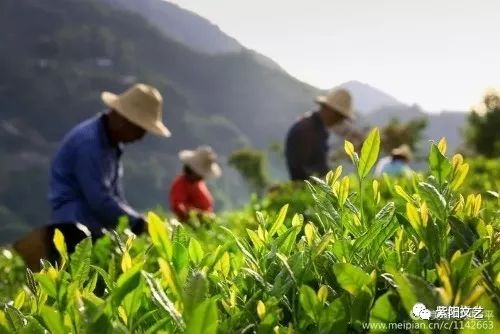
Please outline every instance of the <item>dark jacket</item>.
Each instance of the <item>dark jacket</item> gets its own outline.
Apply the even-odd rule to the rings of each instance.
[[[294,124],[290,129],[286,137],[285,150],[287,164],[291,180],[305,180],[313,175],[324,176],[329,170],[327,163],[328,143],[328,132],[322,121],[318,112],[314,112],[306,115]]]

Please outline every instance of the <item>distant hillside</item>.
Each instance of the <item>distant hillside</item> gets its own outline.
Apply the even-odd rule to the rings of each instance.
[[[2,0],[0,4],[0,74],[0,189],[0,233],[3,226],[10,229],[14,222],[45,223],[49,220],[46,202],[48,166],[49,160],[62,136],[78,122],[105,109],[98,97],[102,90],[121,91],[137,81],[151,83],[159,88],[165,99],[165,121],[173,131],[172,138],[164,141],[150,136],[145,142],[127,148],[126,161],[126,189],[130,202],[142,209],[160,204],[165,205],[168,184],[180,167],[177,158],[177,150],[204,144],[212,145],[219,153],[223,162],[230,151],[238,147],[249,145],[267,147],[272,140],[281,142],[288,127],[299,114],[311,108],[317,90],[293,78],[281,70],[262,63],[255,52],[243,49],[237,52],[212,55],[198,52],[158,31],[142,17],[93,0],[54,0],[41,2],[37,0]],[[219,207],[237,204],[245,193],[238,178],[228,171],[214,190]]]
[[[139,15],[168,38],[173,39],[181,43],[197,52],[211,55],[215,55],[225,53],[232,53],[247,52],[261,65],[276,70],[284,71],[281,66],[271,59],[257,52],[248,50],[232,37],[220,30],[220,28],[208,20],[191,11],[184,9],[172,3],[165,0],[101,0],[117,9],[125,10]]]
[[[219,27],[197,14],[181,8],[174,4],[167,1],[159,0],[104,0],[102,1],[118,8],[125,9],[143,16],[149,23],[157,28],[164,34],[192,48],[196,51],[209,54],[213,54],[235,52],[240,52],[243,48],[234,38],[230,37],[221,31]]]
[[[403,106],[404,104],[400,102],[396,99],[388,94],[382,91],[367,84],[356,81],[350,81],[340,85],[345,88],[351,92],[353,96],[354,106],[357,111],[363,114],[365,114],[380,108],[385,107]]]
[[[380,126],[388,123],[391,119],[395,118],[401,121],[408,121],[417,118],[425,118],[429,121],[425,132],[426,140],[432,140],[436,141],[443,137],[447,138],[449,150],[452,152],[459,148],[463,143],[462,129],[466,127],[467,116],[467,112],[455,112],[447,111],[439,113],[427,113],[416,105],[411,106],[401,105],[402,106],[382,107],[373,111],[366,116],[365,123]]]
[[[240,45],[203,18],[160,0],[85,0],[1,0],[0,6],[0,161],[0,244],[18,234],[27,224],[38,225],[49,222],[46,194],[49,161],[63,135],[78,122],[105,109],[98,97],[102,90],[121,92],[135,82],[145,82],[158,86],[165,100],[165,121],[174,135],[166,141],[149,135],[144,142],[126,148],[125,160],[127,197],[134,206],[144,209],[166,204],[168,185],[180,168],[177,156],[178,150],[208,143],[217,150],[224,165],[227,156],[233,149],[245,146],[269,147],[273,143],[281,144],[288,128],[301,114],[315,107],[313,101],[319,90],[290,76],[273,61]],[[413,117],[419,113],[401,106],[394,98],[367,85],[349,81],[345,86],[351,90],[358,110],[369,110],[388,105],[393,107],[363,116],[377,125],[395,115]],[[231,169],[226,168],[223,178],[212,187],[219,208],[226,208],[243,203],[247,195],[240,179]],[[432,131],[452,131],[446,136],[456,139],[453,122],[459,123],[461,115],[451,114],[430,125]],[[284,175],[283,160],[277,156],[271,159],[273,172]]]

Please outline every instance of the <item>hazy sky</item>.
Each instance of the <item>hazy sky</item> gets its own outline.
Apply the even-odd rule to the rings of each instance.
[[[272,58],[295,77],[321,88],[329,88],[349,80],[358,80],[384,90],[403,102],[410,103],[416,102],[429,111],[448,110],[467,110],[473,104],[477,103],[486,87],[500,87],[500,0],[261,0],[171,0],[181,6],[191,10],[209,19],[244,45]]]

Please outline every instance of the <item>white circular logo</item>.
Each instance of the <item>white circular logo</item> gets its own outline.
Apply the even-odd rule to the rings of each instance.
[[[412,309],[412,315],[416,318],[424,319],[425,320],[429,320],[431,316],[431,311],[428,310],[425,305],[421,303],[418,303],[414,305]]]

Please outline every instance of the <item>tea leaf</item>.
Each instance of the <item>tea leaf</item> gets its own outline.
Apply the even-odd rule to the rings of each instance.
[[[163,278],[167,284],[167,285],[177,297],[177,298],[181,299],[182,297],[181,290],[181,286],[178,280],[178,278],[172,267],[170,263],[161,258],[158,258],[158,261],[162,275]]]
[[[59,229],[55,229],[53,239],[54,244],[58,252],[63,260],[66,261],[68,258],[67,250],[65,242],[64,236]]]
[[[92,247],[92,242],[90,238],[85,238],[75,247],[75,251],[71,255],[71,260],[70,264],[72,279],[77,282],[79,287],[82,288],[84,283],[88,278],[90,270]]]
[[[446,154],[447,146],[447,142],[445,138],[443,138],[445,137],[441,138],[437,146],[441,154],[445,155]]]
[[[305,313],[312,319],[316,321],[317,319],[316,311],[318,307],[319,303],[318,297],[316,295],[315,291],[307,285],[303,285],[300,289],[299,301]]]
[[[266,312],[266,308],[264,303],[260,300],[259,301],[257,304],[257,313],[260,319],[263,320],[265,316]]]
[[[187,325],[185,333],[188,334],[216,334],[218,326],[218,314],[216,305],[213,300],[207,300],[202,303],[196,307],[191,318],[191,320]]]
[[[460,165],[457,170],[455,175],[450,185],[451,188],[456,191],[463,183],[468,173],[469,169],[469,165],[465,163],[465,164]]]
[[[307,223],[304,229],[304,233],[306,237],[307,242],[311,247],[313,243],[315,236],[315,231],[314,227],[311,223]]]
[[[344,205],[348,197],[349,193],[350,180],[348,176],[345,176],[340,183],[339,189],[338,191],[339,205],[342,206]]]
[[[46,305],[41,305],[40,314],[46,326],[50,331],[51,333],[56,334],[65,334],[69,332],[65,327],[62,319],[62,315],[57,310],[50,306]]]
[[[411,196],[406,193],[406,192],[401,186],[397,185],[394,188],[396,193],[399,195],[408,202],[411,203],[414,201]]]
[[[148,226],[148,232],[151,238],[153,244],[160,254],[163,257],[170,260],[172,257],[173,250],[172,249],[172,243],[168,236],[167,228],[163,221],[155,214],[153,212],[149,212],[147,216]]]
[[[432,173],[438,180],[439,184],[443,184],[445,180],[448,176],[452,170],[452,166],[450,162],[443,154],[434,143],[431,147],[431,151],[429,155],[429,165]]]
[[[37,273],[33,275],[35,276],[35,278],[38,282],[39,283],[42,290],[48,295],[53,298],[57,298],[57,291],[56,284],[47,274],[43,273]]]
[[[337,281],[342,288],[347,291],[351,294],[355,296],[361,291],[362,287],[371,283],[371,277],[361,269],[348,263],[335,263],[334,266],[334,271]]]
[[[154,301],[165,310],[180,329],[184,329],[185,325],[181,315],[175,307],[173,303],[161,288],[161,287],[157,280],[155,280],[151,274],[144,272],[143,271],[143,275],[149,287]],[[195,317],[195,313],[193,313],[193,317]]]
[[[189,320],[194,309],[206,299],[206,295],[208,290],[208,282],[203,272],[195,272],[192,276],[188,281],[185,288],[184,293],[185,298],[184,307],[184,314],[186,321],[190,321]]]
[[[376,162],[378,158],[380,146],[380,134],[378,128],[374,128],[368,135],[362,146],[359,164],[358,169],[358,176],[362,179],[366,177]]]
[[[25,302],[25,294],[24,290],[21,290],[16,297],[14,301],[14,307],[17,309],[21,309]]]
[[[354,146],[350,141],[346,140],[345,139],[344,145],[344,149],[347,154],[350,158],[353,163],[355,163],[354,154],[355,153]]]
[[[127,272],[132,266],[132,260],[130,255],[127,251],[126,250],[122,257],[121,266],[122,272]]]
[[[326,303],[328,296],[328,289],[326,285],[321,285],[317,293],[318,299],[322,304]]]
[[[195,265],[199,265],[201,262],[203,258],[204,254],[203,250],[200,244],[195,238],[191,238],[188,248],[189,255],[192,261]]]
[[[115,306],[119,306],[126,295],[136,288],[139,284],[141,275],[140,274],[142,267],[142,263],[138,263],[120,276],[117,281],[116,286],[112,292],[112,300]]]
[[[391,297],[393,297],[393,291],[388,291],[377,299],[371,311],[370,316],[370,323],[386,323],[396,322],[398,314],[391,302]]]
[[[285,204],[281,209],[274,223],[271,227],[270,232],[269,230],[269,235],[272,237],[284,223],[286,216],[288,208],[289,207],[288,204]]]

